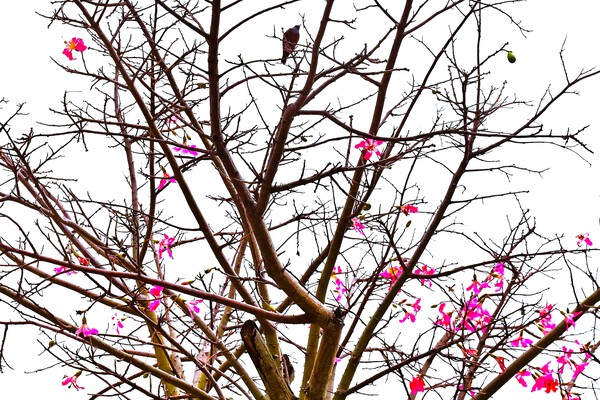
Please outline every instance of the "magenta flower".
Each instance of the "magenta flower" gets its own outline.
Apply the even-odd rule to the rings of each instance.
[[[77,273],[77,271],[75,270],[70,269],[65,266],[61,266],[59,267],[55,267],[54,270],[55,274],[67,273],[65,274],[67,275],[72,275]]]
[[[412,213],[417,213],[418,211],[418,207],[415,206],[410,204],[408,204],[400,207],[400,211],[403,213],[407,216]]]
[[[592,246],[593,244],[591,240],[589,238],[589,233],[584,233],[586,234],[580,234],[575,237],[578,239],[577,246],[581,246],[582,242],[586,242],[584,243],[588,246]]]
[[[483,288],[489,288],[489,284],[486,282],[480,282],[476,279],[475,275],[471,285],[466,288],[467,291],[474,291],[472,292],[476,295],[480,295],[479,294]]]
[[[380,273],[379,276],[384,278],[386,279],[390,279],[391,281],[390,285],[392,285],[398,277],[402,274],[403,270],[401,266],[393,266]]]
[[[415,376],[411,381],[409,384],[411,391],[411,395],[413,395],[419,392],[424,392],[425,388],[423,379],[419,376]]]
[[[182,156],[183,155],[189,154],[195,157],[198,156],[198,152],[192,149],[194,149],[198,147],[195,145],[189,145],[190,148],[178,147],[177,146],[173,147],[173,150],[176,152],[181,152]],[[182,145],[187,146],[186,142]]]
[[[583,372],[586,367],[588,366],[589,362],[582,363],[577,365],[577,364],[573,362],[573,365],[575,365],[575,369],[573,374],[572,381],[575,381],[579,374]]]
[[[420,275],[431,275],[435,273],[434,269],[430,267],[426,264],[421,267],[417,267],[416,271],[415,269],[415,274]],[[431,289],[432,285],[432,284],[431,280],[422,278],[418,279],[423,287],[426,283]]]
[[[151,301],[148,306],[148,309],[154,312],[156,311],[156,310],[160,305],[160,299],[156,299],[152,301]]]
[[[204,301],[201,299],[195,299],[185,303],[191,315],[192,314],[198,314],[200,311],[198,304],[202,303]]]
[[[574,319],[578,317],[578,316],[582,314],[582,312],[575,312],[577,313],[565,314],[566,331],[567,330],[572,326],[575,327],[575,321]]]
[[[354,217],[356,218],[352,218],[352,222],[354,231],[364,236],[365,236],[364,230],[365,226],[358,217]]]
[[[422,298],[418,298],[415,303],[411,304],[413,305],[408,304],[409,307],[410,305],[413,309],[412,313],[405,310],[405,316],[398,322],[402,323],[406,321],[407,319],[411,319],[409,320],[414,323],[416,319],[416,315],[421,309],[420,303],[421,299]]]
[[[82,52],[86,50],[87,48],[84,44],[83,39],[73,37],[70,42],[65,42],[66,46],[62,53],[63,54],[68,57],[69,60],[74,60],[72,52],[75,51]]]
[[[544,374],[537,378],[531,392],[544,389],[546,393],[556,392],[558,388],[558,380],[554,379],[552,373],[553,371],[548,368],[549,362],[539,370]]]
[[[446,304],[445,303],[441,303],[438,309],[439,311],[442,315],[436,322],[437,325],[440,325],[444,327],[449,330],[451,330],[451,315],[448,313],[444,312],[444,309]]]
[[[116,330],[117,334],[120,334],[120,329],[124,328],[124,326],[122,322],[123,320],[123,318],[119,317],[116,312],[113,317],[111,319],[113,322],[112,327]]]
[[[570,358],[573,352],[573,350],[568,349],[564,346],[562,346],[563,354],[559,357],[557,359],[558,365],[559,363],[560,368],[558,372],[561,374],[564,372],[564,367],[567,365],[571,366],[572,364],[570,360]]]
[[[363,140],[354,147],[357,149],[364,149],[364,154],[363,158],[368,161],[371,157],[374,152],[378,157],[381,157],[381,152],[376,147],[384,143],[382,142],[384,141],[373,139],[368,138]]]
[[[543,334],[548,334],[551,330],[555,328],[556,324],[553,323],[552,320],[551,312],[553,308],[553,305],[549,304],[546,305],[546,306],[539,311],[540,315],[540,323],[542,327],[542,330]]]
[[[514,347],[522,347],[526,348],[534,342],[530,339],[526,338],[523,337],[523,332],[521,332],[518,338],[515,339],[510,342],[510,345]]]
[[[526,376],[531,376],[531,373],[527,370],[521,370],[523,371],[519,371],[515,376],[515,377],[518,381],[523,387],[527,387],[528,386],[524,378]]]
[[[342,270],[340,266],[338,266],[333,269],[331,277],[334,280],[336,287],[333,291],[337,292],[336,301],[340,302],[341,298],[342,300],[343,294],[347,292],[347,290],[344,284],[336,275],[337,274],[341,274]]]
[[[156,298],[158,298],[162,296],[162,292],[164,288],[162,286],[154,285],[149,291],[150,294]]]
[[[172,252],[170,246],[174,243],[175,239],[174,237],[170,237],[166,234],[163,234],[164,238],[160,241],[159,246],[158,253],[159,259],[163,259],[163,253],[166,251],[170,258],[174,259],[173,258]]]
[[[484,282],[488,282],[488,286],[489,288],[489,283],[495,279],[496,281],[494,284],[495,292],[499,292],[503,290],[504,280],[504,268],[505,268],[503,263],[497,263]]]
[[[161,300],[163,288],[162,286],[154,285],[149,291],[150,294],[155,297],[155,299],[149,303],[148,307],[151,311],[155,312],[158,307],[159,307]]]
[[[487,310],[483,308],[482,304],[474,296],[461,310],[462,320],[456,325],[456,330],[465,329],[471,332],[479,330],[485,331],[486,327],[490,323],[491,315]]]
[[[158,187],[157,190],[159,190],[163,189],[166,185],[168,183],[175,183],[177,182],[175,178],[169,175],[165,172],[163,178],[161,179]]]
[[[68,384],[70,389],[71,385],[73,387],[78,391],[80,389],[85,389],[85,388],[78,385],[77,382],[77,378],[81,375],[82,371],[78,371],[72,376],[66,377],[68,376],[63,377],[65,378],[62,382],[62,386],[67,386]]]
[[[98,330],[94,328],[90,328],[87,324],[87,320],[84,316],[82,320],[82,326],[77,329],[75,334],[78,336],[88,337],[89,336],[96,335],[98,334]]]

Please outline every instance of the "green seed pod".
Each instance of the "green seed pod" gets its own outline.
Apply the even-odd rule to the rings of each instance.
[[[511,63],[515,63],[516,61],[516,57],[512,51],[508,51],[507,56],[508,61]]]

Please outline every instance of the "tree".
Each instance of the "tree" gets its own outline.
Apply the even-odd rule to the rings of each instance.
[[[532,215],[520,202],[521,191],[503,183],[515,173],[542,172],[510,159],[516,143],[536,149],[545,146],[585,154],[589,150],[581,137],[586,128],[554,134],[539,121],[579,84],[599,73],[590,69],[573,74],[562,56],[565,82],[560,89],[548,90],[535,105],[510,94],[510,84],[497,79],[520,58],[492,30],[503,25],[525,35],[525,28],[511,17],[513,2],[377,2],[316,2],[301,23],[300,40],[285,66],[280,64],[283,32],[290,28],[274,21],[290,8],[303,2],[193,1],[90,2],[58,1],[49,21],[73,26],[74,36],[58,63],[66,72],[90,78],[90,93],[67,93],[48,131],[14,135],[9,126],[22,110],[20,106],[5,118],[0,156],[5,178],[2,183],[1,298],[18,318],[1,321],[5,329],[32,324],[45,336],[43,351],[74,371],[62,383],[78,389],[97,378],[95,394],[129,398],[129,391],[146,398],[340,399],[381,389],[383,381],[410,399],[433,392],[444,398],[489,398],[515,376],[524,386],[573,399],[590,384],[584,372],[599,345],[583,333],[566,335],[583,315],[594,313],[600,291],[590,260],[593,242],[584,232],[578,238],[538,231]],[[551,276],[564,288],[564,270],[570,278],[570,304],[560,304],[544,294]],[[475,230],[482,218],[489,222],[485,232]]]

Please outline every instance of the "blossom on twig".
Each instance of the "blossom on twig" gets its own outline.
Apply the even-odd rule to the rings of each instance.
[[[368,139],[363,140],[356,145],[355,146],[356,149],[364,149],[364,153],[363,158],[368,161],[371,157],[374,152],[378,157],[381,157],[381,152],[376,148],[383,143],[383,141],[374,139],[366,138]]]
[[[77,38],[73,37],[69,42],[65,42],[66,46],[62,53],[63,54],[70,60],[74,59],[72,52],[75,51],[82,52],[86,50],[87,48],[81,38]]]

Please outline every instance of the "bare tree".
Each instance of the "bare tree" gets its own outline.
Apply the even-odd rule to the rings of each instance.
[[[537,231],[533,217],[520,200],[521,191],[504,184],[513,174],[542,173],[524,161],[515,164],[504,150],[518,144],[536,150],[549,147],[585,155],[584,128],[556,134],[539,122],[557,102],[598,72],[588,69],[573,74],[563,59],[564,75],[535,104],[518,98],[509,84],[495,77],[499,68],[511,68],[517,57],[493,32],[496,23],[526,35],[526,29],[512,17],[514,1],[312,1],[71,1],[57,1],[48,21],[72,26],[74,36],[57,63],[67,73],[89,77],[89,91],[66,94],[52,124],[18,135],[10,127],[23,110],[3,104],[0,203],[2,233],[0,299],[18,318],[3,318],[4,333],[25,324],[39,327],[44,352],[74,370],[62,383],[76,388],[95,379],[98,385],[89,398],[169,398],[342,399],[352,395],[380,393],[384,384],[408,398],[435,392],[439,398],[489,398],[514,377],[534,390],[557,391],[570,400],[591,386],[584,369],[596,360],[593,328],[564,335],[584,313],[594,314],[600,295],[595,269],[590,265],[591,239]],[[298,15],[299,41],[277,19],[300,3],[308,14]],[[570,298],[570,309],[545,294],[553,276]],[[290,57],[281,65],[281,50]]]

